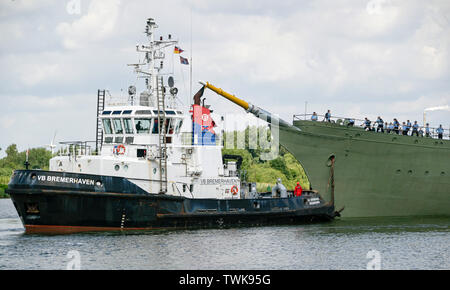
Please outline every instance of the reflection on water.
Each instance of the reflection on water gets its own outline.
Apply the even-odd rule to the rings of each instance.
[[[65,269],[70,260],[67,255],[71,251],[79,251],[81,269],[365,269],[370,261],[368,251],[375,250],[380,253],[380,265],[382,269],[450,269],[450,217],[418,217],[350,219],[344,218],[329,223],[297,226],[280,226],[226,229],[131,232],[92,233],[50,236],[38,235],[25,235],[20,221],[10,200],[0,200],[0,269]]]

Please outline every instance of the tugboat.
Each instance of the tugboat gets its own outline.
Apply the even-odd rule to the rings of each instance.
[[[167,39],[160,38],[156,40],[154,31],[157,26],[153,18],[148,18],[145,31],[149,44],[137,46],[137,52],[144,54],[144,62],[133,65],[138,76],[145,81],[145,89],[140,94],[137,102],[136,87],[130,86],[128,90],[129,98],[126,104],[106,104],[104,91],[98,91],[97,141],[93,142],[63,142],[57,155],[51,159],[49,171],[35,170],[18,170],[13,173],[7,191],[10,195],[27,233],[66,233],[94,231],[172,229],[289,224],[332,220],[336,215],[333,200],[326,202],[317,191],[305,190],[301,196],[294,196],[284,188],[280,181],[269,194],[257,193],[255,184],[241,181],[238,172],[238,162],[223,159],[221,142],[214,130],[215,125],[210,109],[197,93],[194,103],[187,112],[180,106],[173,76],[164,70],[164,61],[167,50],[179,51],[178,42],[169,35]],[[330,180],[334,182],[334,173],[330,170]]]

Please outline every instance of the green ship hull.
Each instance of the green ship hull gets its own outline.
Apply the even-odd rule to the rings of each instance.
[[[407,216],[450,215],[450,141],[429,138],[406,136],[383,133],[369,132],[357,127],[348,127],[333,123],[298,120],[292,124],[301,129],[300,133],[280,126],[280,144],[293,154],[302,165],[306,172],[313,189],[331,197],[329,183],[330,176],[331,156],[335,157],[334,169],[335,173],[335,206],[338,210],[345,206],[342,217]]]

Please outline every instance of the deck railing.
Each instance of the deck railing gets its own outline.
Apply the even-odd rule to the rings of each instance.
[[[355,121],[353,127],[365,128],[365,123],[364,125],[365,120],[361,119],[352,118],[335,116],[331,116],[330,122],[336,124],[343,126],[349,126],[349,120],[351,119]],[[318,121],[312,121],[311,118],[314,114],[297,114],[293,116],[293,121],[304,120],[314,122],[327,122],[325,119],[325,115],[318,115]],[[438,138],[437,127],[429,127],[430,131],[430,138]],[[443,139],[450,140],[450,129],[445,129],[444,127]],[[377,124],[375,120],[371,120],[371,128],[373,128],[376,134]],[[422,129],[423,133],[422,137],[425,137],[425,126],[420,126],[419,130]],[[408,136],[412,136],[412,127],[408,132]],[[399,135],[402,131],[402,124],[400,124],[399,129]],[[387,129],[385,124],[384,129],[384,133],[387,133]],[[392,129],[390,134],[396,134]]]
[[[100,155],[95,151],[96,145],[96,141],[70,141],[68,142],[62,142],[58,143],[60,144],[58,151],[58,155],[61,156],[81,156],[96,155]]]

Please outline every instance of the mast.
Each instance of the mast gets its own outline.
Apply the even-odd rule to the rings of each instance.
[[[140,77],[145,78],[146,90],[141,96],[140,105],[144,105],[157,107],[158,112],[156,120],[158,129],[158,141],[159,179],[160,186],[159,193],[164,195],[167,191],[167,149],[166,114],[165,110],[171,106],[175,106],[175,102],[166,102],[166,89],[164,85],[163,77],[160,73],[164,66],[165,53],[164,49],[179,42],[172,39],[170,33],[166,41],[161,35],[156,41],[154,31],[158,26],[153,18],[148,18],[146,24],[145,33],[149,41],[149,45],[138,45],[136,48],[138,52],[145,53],[144,63],[133,64],[135,71]],[[171,96],[175,98],[178,90],[173,87],[173,79],[169,78],[168,83],[171,88],[169,91]],[[147,100],[144,98],[151,98],[151,100]]]
[[[148,105],[152,104],[156,106],[157,104],[158,77],[161,71],[164,67],[165,54],[164,49],[170,46],[172,46],[178,43],[178,41],[172,39],[171,35],[169,35],[167,40],[164,40],[163,36],[160,36],[159,39],[155,39],[155,35],[154,31],[158,26],[153,18],[148,18],[146,24],[145,33],[148,39],[149,43],[148,45],[137,45],[136,48],[137,52],[141,52],[145,54],[144,63],[128,64],[135,67],[135,71],[141,78],[145,78],[146,92],[151,99]]]

